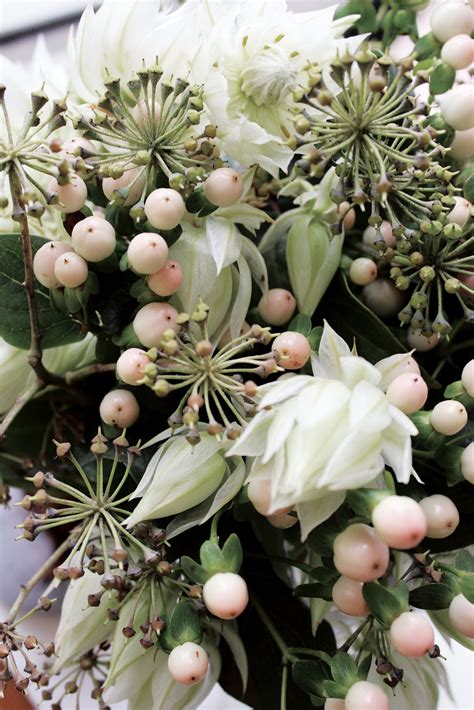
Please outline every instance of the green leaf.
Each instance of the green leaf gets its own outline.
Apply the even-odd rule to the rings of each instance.
[[[463,189],[463,195],[468,201],[474,202],[474,173],[464,180]]]
[[[209,575],[205,569],[200,564],[196,562],[191,558],[187,556],[183,556],[181,559],[181,566],[186,576],[195,582],[199,584],[203,584],[209,579]]]
[[[334,16],[334,19],[339,19],[352,14],[359,15],[359,19],[355,21],[354,25],[359,33],[371,33],[377,31],[377,18],[374,5],[364,0],[351,0],[338,8],[337,9]]]
[[[296,597],[315,598],[323,599],[326,601],[332,601],[332,596],[331,587],[324,584],[318,583],[308,583],[296,586],[293,593]]]
[[[359,664],[357,672],[359,680],[366,680],[371,668],[372,660],[372,653],[367,653],[369,654],[365,655]]]
[[[323,682],[328,678],[323,662],[317,661],[302,660],[304,661],[298,661],[293,664],[292,673],[294,682],[307,693],[322,697],[324,694]]]
[[[222,549],[222,553],[224,560],[225,569],[223,571],[238,573],[242,564],[243,556],[242,547],[238,536],[233,532],[227,539]]]
[[[0,238],[2,257],[0,269],[0,335],[11,345],[26,350],[30,348],[30,324],[28,306],[25,289],[22,284],[24,280],[24,268],[20,234],[2,234]],[[42,348],[49,348],[76,342],[82,339],[83,335],[78,324],[58,309],[59,303],[55,303],[55,308],[51,303],[48,290],[35,282],[35,291],[40,331],[42,335]],[[33,254],[47,242],[41,237],[31,236]]]
[[[309,534],[308,541],[311,549],[323,557],[333,557],[333,543],[336,536],[345,529],[347,525],[348,511],[347,506],[342,506],[329,518]]]
[[[348,491],[346,498],[348,504],[357,514],[366,518],[370,519],[373,509],[387,496],[391,495],[391,491],[384,489],[361,488]]]
[[[311,348],[314,352],[318,351],[323,332],[323,326],[317,326],[311,330],[308,336],[308,340]]]
[[[392,621],[404,611],[408,610],[408,591],[406,591],[406,599],[402,586],[387,588],[376,582],[364,583],[363,590],[363,596],[370,610],[381,625],[387,628],[391,625]]]
[[[202,638],[202,629],[197,613],[189,601],[180,601],[173,611],[169,626],[169,630],[173,638],[178,645],[189,641],[200,644]]]
[[[323,683],[324,690],[327,697],[343,699],[347,692],[346,688],[331,680],[325,680]]]
[[[430,583],[419,587],[411,591],[409,597],[409,601],[410,605],[423,609],[436,610],[447,608],[455,595],[448,585],[441,583]]]
[[[311,318],[307,315],[299,313],[291,321],[288,327],[289,331],[299,332],[305,336],[309,336],[312,327]]]
[[[334,681],[348,690],[351,685],[358,680],[357,668],[354,659],[348,654],[343,652],[339,652],[332,658],[331,671]]]
[[[456,73],[454,69],[445,63],[440,63],[431,74],[429,84],[430,92],[437,95],[445,93],[452,88],[455,79]]]
[[[202,566],[210,573],[216,573],[221,571],[225,566],[225,561],[223,553],[218,544],[207,539],[201,546],[200,551],[200,557]]]
[[[335,569],[330,569],[326,567],[321,566],[313,569],[310,573],[310,577],[324,584],[329,585],[333,585],[340,575]]]
[[[464,573],[460,580],[460,590],[463,595],[468,599],[468,601],[474,604],[474,573]]]
[[[432,33],[428,33],[417,40],[415,47],[417,58],[420,61],[434,57],[438,57],[441,51],[442,45],[434,36]]]
[[[458,570],[469,572],[474,572],[474,556],[470,554],[469,550],[460,550],[456,555],[454,561],[454,567]]]

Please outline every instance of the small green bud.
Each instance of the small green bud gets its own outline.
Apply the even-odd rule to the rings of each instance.
[[[397,277],[395,284],[398,289],[403,291],[408,289],[410,284],[410,279],[406,276],[401,276]]]
[[[294,123],[296,132],[303,135],[309,131],[311,126],[310,121],[303,115],[299,115],[296,119]]]
[[[170,385],[166,380],[162,379],[158,379],[154,384],[152,389],[158,397],[166,397],[169,393],[171,389]]]
[[[453,240],[458,240],[462,236],[463,232],[463,228],[459,224],[453,223],[447,223],[443,229],[443,233],[446,239]]]
[[[398,317],[400,321],[400,322],[406,324],[411,322],[412,314],[412,310],[410,306],[408,305],[398,313]]]
[[[190,109],[192,110],[189,110],[186,117],[189,124],[192,125],[196,125],[199,123],[200,119],[200,112],[196,110]]]
[[[422,253],[417,251],[415,251],[410,255],[409,259],[411,263],[412,264],[416,266],[422,266],[424,262],[424,258]]]
[[[147,165],[150,160],[150,154],[145,150],[141,150],[137,152],[133,158],[133,163],[136,165]]]
[[[431,266],[425,266],[421,268],[419,272],[419,276],[422,281],[426,283],[432,281],[436,276],[436,274],[435,269]]]
[[[462,285],[460,281],[456,278],[450,278],[444,283],[444,287],[447,293],[452,294],[454,294],[458,292]]]
[[[428,304],[428,299],[425,293],[417,292],[412,295],[410,300],[410,304],[413,308],[418,309],[425,309]]]

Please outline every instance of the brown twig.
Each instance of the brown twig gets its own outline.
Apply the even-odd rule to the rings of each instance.
[[[111,372],[116,369],[116,363],[109,363],[105,364],[95,363],[94,364],[84,367],[78,370],[66,373],[64,377],[65,382],[69,385],[93,375],[102,373]]]

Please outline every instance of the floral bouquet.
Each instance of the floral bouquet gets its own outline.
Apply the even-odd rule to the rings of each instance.
[[[474,90],[468,70],[474,58],[474,2],[453,0],[431,5],[421,0],[351,0],[336,7],[314,0],[304,13],[291,13],[284,0],[196,0],[156,2],[106,0],[96,14],[90,5],[69,40],[67,72],[38,44],[29,73],[4,58],[5,85],[0,86],[1,256],[0,480],[3,503],[9,504],[9,485],[24,488],[18,549],[47,535],[55,551],[24,584],[0,628],[0,688],[26,693],[35,686],[55,710],[73,693],[77,708],[106,707],[127,698],[130,710],[197,708],[216,683],[254,708],[435,708],[451,639],[474,649],[473,446],[474,379],[473,334],[474,270],[472,212],[474,193]],[[61,618],[54,641],[29,633],[27,620],[60,605]]]

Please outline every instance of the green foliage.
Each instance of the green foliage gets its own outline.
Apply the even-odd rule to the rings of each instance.
[[[159,640],[159,644],[165,651],[170,651],[177,646],[188,642],[201,643],[203,632],[198,615],[191,602],[186,600],[182,600],[176,605],[164,630],[160,633]]]
[[[409,593],[409,604],[421,609],[436,610],[447,608],[455,595],[449,585],[441,583],[429,583],[416,588]]]
[[[23,283],[24,279],[24,269],[20,234],[1,234],[0,239],[2,257],[0,269],[0,335],[11,345],[26,350],[30,348],[31,336],[29,314],[26,293]],[[47,289],[35,282],[35,291],[38,311],[39,327],[42,337],[42,347],[47,348],[69,344],[81,340],[84,335],[77,323],[67,316],[52,307]],[[45,244],[45,240],[39,237],[31,236],[33,253]]]
[[[187,556],[181,557],[181,565],[186,575],[196,583],[203,584],[212,576],[220,572],[229,572],[236,573],[240,570],[243,556],[241,543],[237,535],[233,532],[227,539],[221,550],[218,543],[212,540],[207,540],[201,545],[200,552],[200,558],[201,564],[199,564]]]
[[[377,22],[376,11],[373,3],[366,2],[366,0],[350,0],[337,8],[334,18],[339,19],[354,14],[359,16],[354,25],[358,33],[371,33],[376,31],[377,27]]]
[[[431,59],[440,55],[442,44],[436,39],[432,33],[428,33],[417,40],[415,44],[415,50],[418,60],[421,61]]]
[[[371,612],[383,628],[389,628],[394,619],[403,612],[408,610],[408,589],[405,583],[400,583],[396,586],[392,587],[386,587],[378,582],[371,582],[364,584],[363,591],[364,598]]]
[[[443,94],[452,88],[455,78],[455,70],[451,67],[443,62],[441,62],[433,71],[430,77],[429,87],[432,94]]]

